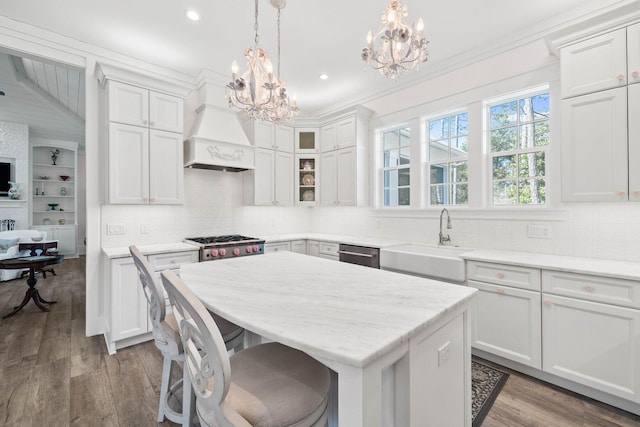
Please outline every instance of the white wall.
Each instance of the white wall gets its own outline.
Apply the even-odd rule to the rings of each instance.
[[[30,193],[29,182],[29,130],[27,124],[7,122],[0,122],[0,158],[5,162],[13,163],[15,175],[12,180],[19,184],[22,194],[20,202],[4,200],[0,202],[0,220],[9,219],[16,220],[15,229],[28,229],[28,201]]]

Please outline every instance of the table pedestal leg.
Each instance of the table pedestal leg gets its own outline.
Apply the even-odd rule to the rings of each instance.
[[[37,280],[35,277],[35,268],[30,268],[29,275],[27,282],[29,287],[26,292],[23,300],[20,305],[16,306],[11,312],[2,318],[6,318],[12,316],[22,309],[32,298],[38,308],[39,308],[43,311],[50,311],[50,309],[42,304],[52,304],[57,302],[55,301],[48,301],[42,298],[39,293],[36,287]]]

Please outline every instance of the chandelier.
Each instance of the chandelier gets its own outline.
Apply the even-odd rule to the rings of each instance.
[[[254,25],[255,35],[255,45],[246,49],[244,55],[247,61],[247,69],[242,75],[238,76],[238,63],[234,60],[232,64],[232,80],[226,87],[226,94],[230,107],[234,107],[245,111],[252,120],[270,121],[279,124],[294,120],[298,113],[298,109],[295,100],[291,101],[287,95],[285,83],[280,79],[280,11],[286,4],[286,0],[271,0],[272,5],[278,9],[278,74],[276,79],[273,74],[273,66],[266,51],[259,47],[258,24],[258,0],[255,0],[255,21]]]
[[[419,66],[421,62],[426,62],[428,53],[427,48],[428,41],[423,37],[423,21],[421,17],[416,25],[408,26],[404,20],[408,14],[408,7],[400,0],[394,0],[389,4],[381,17],[383,24],[374,36],[369,30],[367,37],[368,46],[362,50],[362,60],[383,75],[395,80],[407,71]]]

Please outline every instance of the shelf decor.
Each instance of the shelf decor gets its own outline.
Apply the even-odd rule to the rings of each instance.
[[[57,147],[56,149],[51,151],[51,155],[52,165],[56,165],[57,160],[60,153],[60,151]]]

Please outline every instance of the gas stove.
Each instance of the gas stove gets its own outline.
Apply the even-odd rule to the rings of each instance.
[[[188,238],[183,241],[200,247],[200,261],[206,261],[252,255],[264,254],[264,241],[257,238],[238,235],[224,235],[220,236],[198,237]]]

